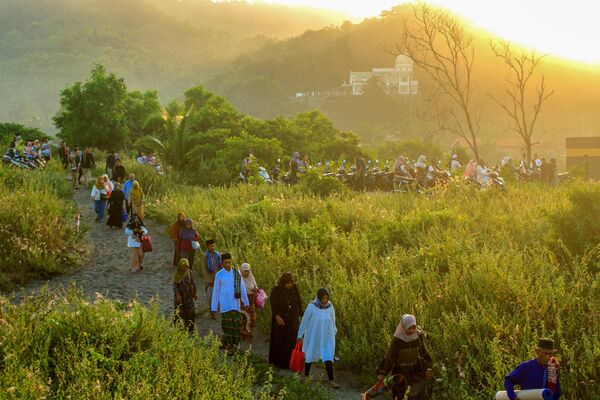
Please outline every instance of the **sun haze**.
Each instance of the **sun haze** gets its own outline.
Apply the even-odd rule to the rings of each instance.
[[[513,0],[491,1],[453,0],[431,0],[427,3],[441,6],[455,12],[476,26],[487,30],[511,41],[527,46],[534,46],[538,51],[590,64],[600,63],[600,43],[597,39],[600,35],[600,25],[597,21],[596,3],[588,0],[572,0],[568,2],[553,0]],[[346,0],[277,0],[261,2],[300,5],[323,8],[340,11],[359,18],[378,16],[382,11],[402,3],[410,3],[414,1],[391,0],[350,1]]]

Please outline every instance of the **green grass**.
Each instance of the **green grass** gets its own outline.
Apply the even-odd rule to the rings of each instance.
[[[504,194],[492,191],[479,193],[471,188],[453,187],[432,197],[405,195],[344,193],[326,198],[304,195],[301,188],[290,188],[242,185],[230,188],[201,189],[191,188],[168,193],[147,205],[149,215],[170,223],[181,210],[195,220],[202,239],[212,237],[217,239],[219,249],[232,251],[238,263],[249,262],[260,285],[270,289],[283,271],[291,271],[298,279],[304,303],[312,299],[320,286],[329,287],[336,309],[338,329],[337,344],[342,367],[373,375],[402,313],[411,312],[429,333],[431,353],[436,361],[435,373],[440,380],[433,390],[436,399],[472,399],[491,398],[495,390],[501,389],[503,378],[514,366],[532,356],[532,349],[539,336],[552,336],[559,344],[565,399],[591,399],[600,389],[597,383],[588,385],[600,368],[600,248],[598,244],[600,191],[596,185],[579,183],[572,187],[550,188],[539,185],[514,185]],[[261,328],[268,329],[268,320],[264,318]]]
[[[45,170],[28,171],[8,169],[0,166],[0,289],[7,289],[33,278],[48,277],[62,272],[78,263],[79,259],[76,249],[80,236],[74,229],[76,210],[73,202],[69,198],[71,191],[70,183],[65,179],[66,175],[57,163],[52,162]]]
[[[215,337],[190,336],[182,329],[173,327],[170,320],[158,314],[158,307],[144,307],[134,301],[128,304],[106,300],[99,296],[93,304],[87,302],[74,288],[64,292],[42,291],[38,296],[26,298],[19,306],[0,296],[0,391],[2,398],[13,399],[51,398],[106,399],[249,399],[267,400],[299,397],[288,397],[280,390],[272,391],[270,372],[257,373],[249,357],[241,353],[231,361],[218,349],[219,343]],[[293,390],[317,392],[305,384],[297,383]]]

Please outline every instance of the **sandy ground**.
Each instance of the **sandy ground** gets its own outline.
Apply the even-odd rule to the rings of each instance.
[[[28,284],[20,294],[16,294],[17,298],[26,293],[34,293],[46,284],[50,289],[67,288],[73,281],[92,302],[99,292],[107,298],[121,300],[127,302],[135,298],[146,305],[153,299],[158,301],[161,312],[167,315],[173,312],[173,297],[171,283],[173,271],[172,267],[173,243],[166,233],[166,227],[151,220],[144,220],[153,240],[153,252],[147,253],[143,262],[144,271],[138,272],[130,272],[126,237],[123,230],[110,228],[103,223],[94,222],[95,216],[89,190],[81,189],[75,191],[74,196],[80,211],[81,226],[88,226],[86,255],[83,267],[70,274],[55,277],[48,281],[36,281]],[[217,335],[221,334],[220,321],[210,319],[203,290],[204,286],[200,276],[195,272],[195,278],[199,293],[196,305],[198,311],[196,326],[201,335],[205,335],[211,332]],[[343,387],[338,390],[327,389],[332,399],[349,400],[361,398],[356,376],[344,371],[335,371],[335,379]],[[266,359],[268,355],[268,336],[255,329],[252,344],[242,343],[242,349],[246,350],[250,348],[252,352]],[[324,369],[314,365],[311,371],[312,381],[326,383],[327,379]],[[291,374],[291,371],[275,370],[279,374]],[[270,318],[264,314],[259,314],[259,318]]]

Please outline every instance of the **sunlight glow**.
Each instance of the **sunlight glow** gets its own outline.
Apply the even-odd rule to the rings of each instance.
[[[481,0],[429,0],[428,3],[442,6],[457,13],[475,26],[489,31],[501,37],[519,44],[536,48],[538,51],[586,63],[600,63],[600,23],[598,23],[597,2],[588,0],[571,0],[567,2],[560,0],[505,0],[501,1]],[[411,3],[415,1],[403,0],[275,0],[271,1],[249,1],[254,2],[289,4],[329,9],[343,12],[359,18],[378,16],[383,11],[401,3]]]

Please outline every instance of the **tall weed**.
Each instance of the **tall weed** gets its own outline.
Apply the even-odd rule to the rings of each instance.
[[[231,251],[238,262],[250,262],[260,285],[270,289],[283,271],[291,271],[297,278],[304,304],[313,299],[319,286],[329,287],[336,310],[338,329],[338,355],[344,367],[371,374],[384,354],[401,314],[411,312],[428,333],[431,352],[436,362],[435,373],[439,379],[434,388],[435,399],[472,399],[491,398],[495,390],[501,389],[503,378],[517,363],[532,357],[532,348],[539,336],[552,336],[559,345],[566,399],[591,399],[599,390],[596,372],[600,366],[600,275],[588,266],[598,260],[597,248],[577,257],[557,257],[558,240],[554,235],[554,216],[569,206],[572,187],[549,188],[535,185],[510,187],[507,193],[477,192],[471,188],[453,187],[432,197],[405,195],[348,193],[325,198],[304,192],[302,188],[242,186],[225,189],[195,189],[168,193],[148,206],[148,213],[166,222],[172,222],[180,210],[194,218],[202,238],[217,238],[218,249]],[[268,329],[269,318],[258,321],[263,329]],[[596,191],[590,184],[586,190]]]

